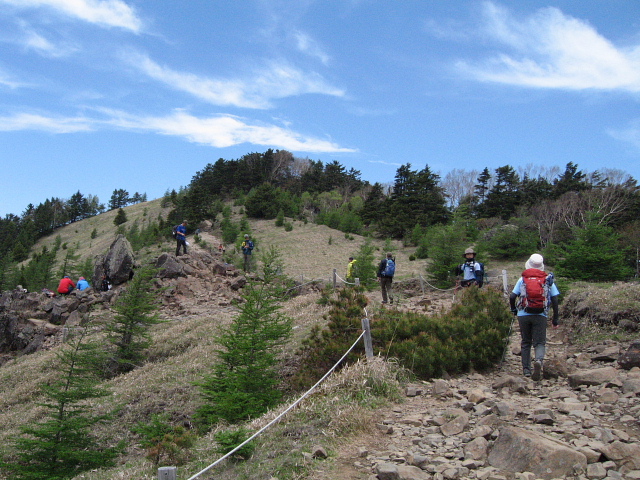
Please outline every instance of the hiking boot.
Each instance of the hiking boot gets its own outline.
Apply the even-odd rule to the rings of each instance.
[[[542,376],[542,362],[539,360],[535,360],[533,366],[533,370],[532,377],[531,375],[532,380],[537,381],[541,380]]]

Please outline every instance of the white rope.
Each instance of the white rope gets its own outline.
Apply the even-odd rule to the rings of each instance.
[[[443,289],[436,287],[432,285],[420,274],[419,273],[420,278],[430,287],[436,290],[443,291],[448,291],[453,290],[457,287],[453,287],[448,289]]]
[[[234,453],[261,433],[276,422],[293,408],[296,406],[314,390],[322,382],[329,376],[346,357],[361,339],[365,332],[363,331],[353,344],[334,366],[314,385],[298,399],[279,415],[274,419],[232,450],[222,457],[204,469],[192,476],[186,480],[192,480],[198,477]]]
[[[355,282],[348,282],[347,280],[343,279],[336,273],[336,275],[337,279],[338,279],[345,284],[353,285],[357,285],[356,284]]]

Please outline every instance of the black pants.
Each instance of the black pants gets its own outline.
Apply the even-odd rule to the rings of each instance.
[[[178,237],[177,241],[176,252],[176,256],[179,256],[180,254],[180,248],[182,245],[184,254],[188,254],[187,253],[186,239],[179,239]]]

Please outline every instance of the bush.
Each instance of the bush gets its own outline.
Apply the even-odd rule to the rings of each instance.
[[[396,359],[402,366],[421,378],[428,379],[446,374],[456,374],[476,370],[486,370],[499,362],[505,349],[512,318],[500,291],[487,288],[470,287],[461,292],[459,300],[449,312],[434,317],[391,310],[382,311],[372,325],[374,354]],[[300,349],[301,364],[293,379],[294,385],[300,387],[311,385],[336,363],[357,337],[361,329],[361,320],[367,301],[361,288],[340,289],[335,299],[330,299],[331,307],[326,330],[315,327]],[[352,362],[363,354],[364,347],[359,343],[345,361]]]
[[[217,453],[225,455],[232,451],[250,437],[250,432],[244,428],[240,428],[235,430],[222,430],[215,433],[214,438],[218,444]],[[234,453],[230,458],[235,461],[248,459],[252,456],[255,449],[255,446],[253,442],[248,442],[236,451]]]
[[[532,231],[528,231],[514,225],[504,225],[495,229],[489,234],[489,238],[482,243],[482,247],[486,249],[487,253],[494,258],[498,259],[513,260],[527,257],[537,250],[538,235]]]

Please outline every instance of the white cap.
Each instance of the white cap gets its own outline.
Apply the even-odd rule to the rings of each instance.
[[[541,254],[532,254],[525,264],[525,269],[534,268],[534,269],[538,269],[544,271],[545,267],[544,264],[544,260]]]

